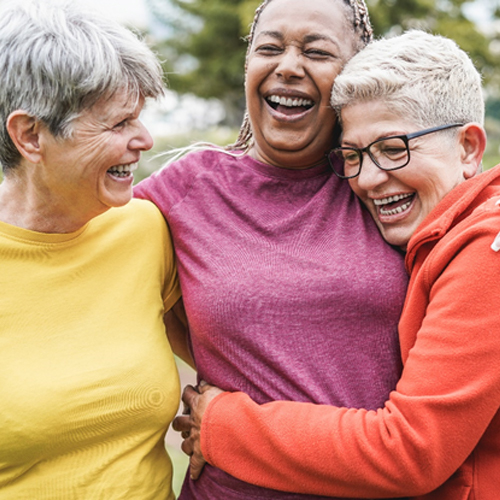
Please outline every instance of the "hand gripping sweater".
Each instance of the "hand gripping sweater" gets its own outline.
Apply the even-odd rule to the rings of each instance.
[[[275,402],[259,406],[243,393],[224,393],[214,400],[205,413],[202,429],[202,451],[210,463],[244,480],[277,489],[337,496],[380,498],[408,495],[427,500],[495,500],[500,498],[500,270],[500,252],[494,242],[500,230],[500,165],[493,169],[459,185],[440,202],[417,230],[409,243],[406,263],[411,279],[399,329],[404,367],[402,377],[383,409],[372,411],[290,402]]]

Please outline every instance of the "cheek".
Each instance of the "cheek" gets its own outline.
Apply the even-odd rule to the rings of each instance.
[[[428,181],[433,178],[430,175],[417,190],[422,203],[428,211],[432,210],[437,203],[438,203],[457,185],[455,181],[451,179],[435,179],[434,183]]]
[[[359,198],[363,200],[366,193],[365,191],[359,188],[357,180],[357,177],[354,178],[347,181],[349,185],[352,190]],[[342,182],[346,182],[345,179],[344,181],[340,181]]]
[[[248,63],[245,81],[245,89],[251,90],[255,92],[259,87],[272,70],[272,64],[268,62],[253,60]]]
[[[331,92],[333,84],[336,78],[341,72],[341,66],[336,66],[318,75],[316,79],[319,84],[318,86],[322,95],[323,99],[326,99],[328,103],[328,107],[330,107],[329,103],[330,103]]]

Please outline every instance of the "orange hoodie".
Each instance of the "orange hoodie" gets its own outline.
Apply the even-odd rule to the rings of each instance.
[[[208,462],[245,481],[280,490],[329,496],[380,498],[410,496],[428,500],[500,500],[500,254],[491,246],[500,231],[500,165],[456,187],[440,202],[416,231],[409,243],[406,264],[411,277],[399,330],[404,369],[400,381],[383,408],[373,411],[279,401],[258,406],[243,393],[223,393],[211,403],[204,415],[201,438],[202,451]]]

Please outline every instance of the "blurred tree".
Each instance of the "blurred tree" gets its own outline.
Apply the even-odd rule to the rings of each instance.
[[[439,34],[455,40],[461,48],[467,52],[483,75],[486,86],[494,81],[498,83],[500,72],[500,58],[498,53],[494,53],[491,49],[492,43],[495,39],[495,35],[488,35],[480,30],[476,24],[465,15],[464,8],[471,1],[463,0],[367,0],[374,31],[376,35],[398,34],[407,29],[414,28],[423,29],[434,34]],[[476,2],[474,8],[484,9],[488,7],[484,1]],[[499,14],[494,9],[489,8],[493,17]]]
[[[245,105],[243,92],[244,76],[243,72],[246,47],[245,39],[255,9],[260,2],[255,0],[148,0],[148,4],[156,18],[165,28],[165,39],[158,44],[159,51],[166,59],[164,65],[168,78],[169,88],[182,94],[188,92],[203,98],[217,98],[223,102],[226,113],[225,125],[240,126]]]
[[[146,0],[157,20],[165,29],[165,35],[157,48],[166,59],[165,66],[170,88],[180,93],[193,93],[200,97],[208,98],[213,97],[221,100],[226,110],[226,125],[235,126],[240,125],[245,103],[243,93],[244,76],[243,72],[246,47],[245,37],[248,32],[255,8],[260,4],[260,0]],[[486,35],[464,13],[465,0],[367,0],[375,36],[397,34],[408,28],[419,28],[454,39],[472,58],[483,74],[485,85],[492,89],[492,95],[500,86],[500,54],[491,50],[495,43],[500,46],[494,35]],[[483,4],[482,8],[489,7],[492,16],[499,16],[500,12],[494,8],[498,0],[478,0]]]

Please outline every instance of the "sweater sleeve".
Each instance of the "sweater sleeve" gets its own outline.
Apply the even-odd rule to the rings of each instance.
[[[432,491],[449,478],[465,461],[479,442],[500,406],[500,327],[497,298],[500,294],[500,255],[489,248],[498,229],[498,223],[496,229],[480,229],[471,232],[469,240],[431,283],[418,285],[427,288],[429,303],[415,342],[407,358],[401,379],[383,408],[376,411],[281,401],[258,405],[242,393],[223,393],[211,403],[203,418],[201,439],[202,451],[208,462],[245,481],[280,490],[331,496],[374,498],[420,495]]]

